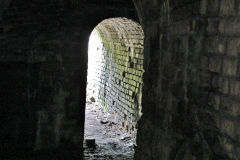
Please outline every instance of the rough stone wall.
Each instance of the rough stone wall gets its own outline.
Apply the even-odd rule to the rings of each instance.
[[[17,2],[15,1],[3,15],[3,19],[1,22],[1,64],[3,72],[1,84],[1,92],[2,96],[1,107],[6,112],[1,112],[2,128],[0,132],[1,138],[1,152],[9,152],[14,155],[16,152],[55,148],[61,144],[74,143],[81,143],[83,128],[80,124],[84,117],[84,113],[81,113],[85,105],[83,97],[81,102],[79,102],[79,96],[80,92],[84,91],[86,78],[82,77],[80,80],[79,71],[84,73],[85,63],[76,62],[76,59],[86,59],[85,54],[79,54],[81,46],[87,53],[87,41],[89,34],[86,30],[82,29],[81,34],[81,40],[78,33],[74,27],[82,28],[79,23],[74,26],[68,25],[62,26],[64,23],[68,24],[70,20],[65,19],[66,12],[62,11],[64,5],[51,3],[47,4],[43,3],[37,3]],[[48,18],[43,14],[48,14]]]
[[[238,95],[239,79],[238,75],[239,69],[238,55],[239,19],[239,0],[134,0],[145,35],[144,50],[144,80],[142,108],[143,115],[139,122],[138,139],[135,159],[140,160],[152,159],[191,160],[195,159],[226,160],[240,160],[239,149],[239,100]],[[0,62],[1,79],[0,83],[1,105],[0,117],[1,121],[0,140],[1,152],[10,152],[14,154],[22,150],[29,151],[36,149],[53,147],[74,142],[81,142],[83,131],[86,79],[87,47],[88,37],[92,29],[103,19],[116,16],[135,17],[133,9],[125,4],[131,1],[125,1],[122,8],[117,5],[120,0],[115,0],[113,4],[106,0],[106,4],[100,5],[91,0],[91,4],[86,0],[79,1],[63,0],[55,0],[50,2],[46,0],[12,0],[10,4],[6,1],[0,3],[0,51],[1,55]]]
[[[94,60],[96,60],[95,65],[96,66],[88,66],[96,68],[91,71],[95,73],[92,82],[94,84],[88,84],[93,87],[91,89],[99,103],[106,108],[114,110],[116,114],[116,118],[115,122],[119,123],[135,136],[136,134],[136,126],[137,122],[141,115],[141,109],[142,89],[143,81],[142,83],[143,65],[143,41],[144,35],[141,26],[135,22],[131,20],[124,18],[113,18],[102,21],[94,30],[95,34],[98,34],[102,41],[101,46],[94,46],[97,48],[95,53],[92,55]],[[97,56],[100,58],[96,61]],[[98,54],[103,54],[101,55],[97,55]]]
[[[239,124],[239,68],[239,43],[238,39],[239,35],[239,0],[200,0],[196,1],[190,0],[163,0],[161,1],[135,0],[135,4],[145,33],[144,52],[144,80],[142,109],[143,115],[139,122],[139,126],[137,141],[138,146],[136,150],[135,160],[157,159],[172,160],[192,160],[196,159],[223,160],[236,160],[240,159]]]
[[[220,1],[214,1],[202,2],[200,13],[202,16],[206,16],[205,23],[206,23],[205,34],[203,41],[203,51],[201,55],[201,79],[202,94],[206,96],[207,102],[205,109],[207,113],[204,114],[212,120],[205,121],[204,124],[206,125],[211,122],[209,127],[215,127],[210,130],[203,132],[209,140],[213,139],[209,146],[215,145],[212,148],[215,153],[219,158],[223,157],[226,159],[233,159],[235,160],[240,159],[240,140],[239,142],[240,130],[239,115],[240,115],[239,78],[240,65],[239,60],[239,22],[238,22],[240,11],[239,0],[234,1],[232,0],[224,0]],[[212,142],[215,141],[215,144]]]
[[[42,0],[14,0],[10,1],[4,0],[4,2],[0,2],[0,8],[5,10],[0,10],[0,69],[1,73],[0,90],[0,124],[1,128],[0,133],[0,154],[10,153],[11,154],[32,152],[33,150],[52,149],[59,147],[73,147],[73,144],[81,148],[82,144],[84,127],[84,114],[86,94],[87,62],[87,48],[89,35],[94,27],[103,19],[115,16],[123,16],[130,17],[134,16],[133,8],[129,5],[122,5],[122,11],[115,7],[107,1],[104,7],[85,1],[57,0],[52,1]]]

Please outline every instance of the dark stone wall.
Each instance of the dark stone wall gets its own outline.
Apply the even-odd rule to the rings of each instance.
[[[239,138],[239,121],[238,72],[239,64],[238,57],[239,15],[239,1],[219,0],[181,0],[143,1],[135,0],[135,2],[145,34],[144,51],[144,72],[143,103],[143,115],[139,123],[139,127],[137,141],[138,146],[136,150],[135,159],[140,160],[152,159],[177,160],[209,159],[210,160],[235,160],[240,159],[239,151],[240,147]]]
[[[87,49],[89,36],[93,28],[103,19],[116,16],[123,16],[133,18],[137,18],[132,4],[123,3],[119,1],[122,5],[122,11],[115,6],[118,0],[114,5],[106,0],[104,7],[97,5],[91,1],[74,1],[54,0],[54,1],[22,0],[23,1],[12,0],[11,3],[1,3],[1,8],[5,9],[1,11],[0,28],[0,68],[1,72],[0,93],[0,107],[1,105],[0,116],[1,127],[0,134],[0,149],[3,154],[12,154],[57,148],[60,147],[67,147],[74,144],[81,148],[83,139],[86,91],[87,65]]]
[[[144,80],[142,108],[143,115],[139,122],[139,130],[137,140],[138,145],[136,150],[135,159],[140,160],[152,159],[187,160],[201,159],[218,160],[240,160],[239,123],[239,12],[240,0],[134,0],[137,12],[145,33],[144,52]],[[37,0],[5,0],[0,2],[0,69],[1,73],[0,90],[0,126],[0,153],[12,153],[54,148],[71,144],[81,144],[83,138],[87,59],[87,43],[91,31],[101,20],[112,17],[125,17],[136,20],[135,10],[131,1],[105,0],[103,4],[93,0],[74,1],[68,0],[41,1]]]

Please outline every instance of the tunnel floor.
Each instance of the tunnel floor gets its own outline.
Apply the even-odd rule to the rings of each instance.
[[[84,148],[83,152],[73,147],[71,150],[71,146],[68,146],[68,150],[65,148],[49,151],[48,150],[44,151],[37,152],[32,155],[24,154],[5,156],[4,157],[0,156],[0,160],[68,160],[127,160],[133,160],[134,154],[134,140],[126,130],[122,128],[122,126],[113,122],[113,115],[111,111],[105,111],[104,108],[99,106],[95,103],[88,101],[86,104],[86,111],[85,116],[86,114],[85,125],[85,132],[84,139],[95,139],[96,143],[95,148],[89,147],[84,141]]]
[[[96,148],[87,147],[86,142],[84,145],[84,159],[87,160],[132,160],[134,155],[134,145],[133,140],[129,134],[118,124],[112,122],[113,116],[110,111],[106,112],[103,107],[98,106],[97,104],[93,102],[87,101],[86,105],[86,109],[85,130],[85,140],[88,139],[95,139],[96,143]]]

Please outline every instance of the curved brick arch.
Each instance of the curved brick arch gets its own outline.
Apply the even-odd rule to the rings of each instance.
[[[95,28],[97,29],[103,27],[107,28],[108,30],[108,32],[113,32],[118,35],[118,37],[119,39],[128,40],[132,38],[135,39],[139,38],[139,39],[143,38],[144,34],[140,24],[132,20],[125,18],[112,18],[104,20]],[[111,31],[111,30],[115,30],[116,31]],[[133,37],[134,35],[136,37]],[[131,35],[132,37],[130,37]]]
[[[95,64],[95,70],[92,72],[96,73],[93,80],[89,79],[90,85],[90,90],[93,91],[95,97],[101,105],[113,110],[116,114],[115,118],[115,122],[122,124],[134,137],[136,136],[137,122],[141,115],[141,103],[142,89],[143,61],[143,44],[144,34],[141,25],[129,19],[120,17],[122,18],[113,18],[104,20],[100,24],[96,26],[92,34],[98,34],[102,41],[101,46],[95,46],[102,49],[101,53],[98,50],[96,54],[102,54],[102,59],[98,61],[95,57],[93,59],[89,58],[89,62],[96,60],[96,62],[90,64]]]

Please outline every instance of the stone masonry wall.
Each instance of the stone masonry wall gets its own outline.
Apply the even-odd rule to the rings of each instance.
[[[239,20],[240,16],[240,0],[223,0],[219,1],[203,1],[201,5],[200,15],[207,18],[204,18],[206,26],[204,33],[203,46],[201,57],[201,76],[200,81],[203,95],[207,97],[207,103],[205,109],[209,118],[211,117],[214,129],[204,133],[207,136],[210,132],[212,135],[208,137],[216,142],[213,150],[218,157],[223,157],[226,159],[233,159],[235,160],[240,159],[240,100],[240,82],[239,78],[240,68],[239,54],[240,36],[239,32],[240,26]],[[208,122],[204,121],[204,125],[208,125]],[[213,145],[212,141],[209,145]]]
[[[240,111],[239,90],[240,83],[239,78],[239,32],[240,34],[239,15],[239,0],[165,0],[159,1],[135,0],[135,4],[145,33],[144,52],[144,68],[145,72],[143,78],[144,83],[142,109],[143,115],[139,122],[139,127],[137,139],[137,146],[135,157],[136,160],[154,160],[158,159],[169,160],[193,160],[197,159],[216,160],[236,160],[240,159],[240,146],[239,137],[240,133],[239,120]]]
[[[143,81],[142,83],[143,65],[143,41],[144,35],[140,25],[133,21],[125,18],[113,18],[102,21],[94,30],[95,34],[98,34],[102,41],[99,47],[95,45],[97,53],[93,53],[93,57],[96,61],[94,66],[88,66],[90,67],[95,67],[95,69],[91,71],[95,73],[91,86],[92,92],[95,94],[95,98],[103,107],[111,109],[115,111],[117,119],[116,122],[119,123],[135,136],[136,134],[136,128],[137,122],[141,115],[141,109],[142,89]],[[99,58],[96,60],[97,55]],[[88,83],[91,81],[89,78]]]
[[[123,3],[119,0],[115,0],[113,4],[108,1],[104,1],[102,6],[97,5],[92,1],[55,0],[51,1],[45,0],[4,0],[0,2],[0,69],[1,73],[0,90],[0,157],[11,155],[26,155],[34,151],[45,150],[61,149],[72,152],[74,147],[78,153],[82,146],[84,131],[87,67],[87,53],[88,39],[93,28],[102,20],[110,17],[121,16],[136,18],[135,10],[132,3]],[[117,4],[121,4],[121,9]]]
[[[85,91],[86,77],[80,76],[79,72],[86,75],[86,62],[80,63],[77,59],[87,60],[86,54],[79,54],[80,47],[83,51],[87,52],[87,40],[89,35],[88,31],[81,27],[81,22],[75,23],[74,26],[70,24],[73,20],[67,16],[67,10],[62,3],[50,3],[48,4],[34,1],[22,2],[13,1],[2,15],[2,21],[0,21],[0,47],[1,82],[0,88],[1,92],[1,99],[0,103],[1,109],[1,125],[3,129],[0,132],[0,153],[4,153],[14,154],[36,150],[57,148],[61,145],[66,146],[71,143],[82,143],[83,125],[79,125],[84,121]],[[82,93],[83,97],[79,97],[78,93]],[[81,38],[77,35],[81,33]]]

